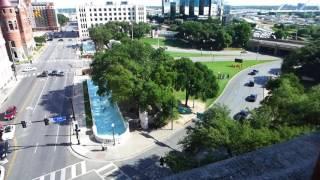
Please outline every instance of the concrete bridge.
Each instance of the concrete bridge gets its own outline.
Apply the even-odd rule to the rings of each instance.
[[[302,41],[286,40],[269,39],[259,38],[254,38],[248,41],[248,48],[253,51],[258,52],[276,55],[286,55],[293,51],[302,47],[306,45],[307,42]]]

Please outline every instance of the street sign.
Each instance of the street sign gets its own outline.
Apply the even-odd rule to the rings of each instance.
[[[66,116],[55,116],[57,117],[50,118],[53,122],[58,123],[66,121]]]

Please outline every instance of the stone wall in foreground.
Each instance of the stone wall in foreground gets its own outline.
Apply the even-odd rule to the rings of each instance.
[[[290,141],[268,147],[236,157],[187,171],[171,176],[165,178],[163,179],[169,180],[208,179],[262,179],[311,179],[320,151],[320,133],[317,133],[308,135],[297,138]]]

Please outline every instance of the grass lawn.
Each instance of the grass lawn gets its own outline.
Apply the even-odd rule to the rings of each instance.
[[[272,62],[270,61],[260,61],[262,60],[257,61],[253,60],[255,61],[244,61],[242,68],[243,69],[240,69],[232,67],[232,64],[234,64],[234,61],[211,62],[203,62],[203,64],[207,65],[209,69],[211,69],[214,73],[217,76],[219,72],[222,73],[231,75],[229,79],[219,80],[217,79],[219,87],[219,91],[216,97],[215,98],[207,99],[206,102],[205,101],[207,107],[211,105],[215,100],[222,92],[226,86],[229,80],[235,75],[242,70],[255,65],[267,62]],[[183,91],[178,91],[180,92],[175,92],[176,97],[182,101],[183,103],[185,100],[185,92]],[[192,103],[192,98],[190,98],[190,100],[188,103],[189,107]]]
[[[184,48],[189,47],[191,46],[182,41],[177,39],[169,39],[159,38],[159,45],[162,46],[166,46],[179,47]],[[147,43],[151,45],[158,45],[158,38],[154,38],[144,37],[146,38],[142,38],[139,40],[145,43]]]

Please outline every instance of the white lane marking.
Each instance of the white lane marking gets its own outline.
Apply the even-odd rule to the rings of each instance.
[[[32,114],[33,114],[36,109],[37,106],[41,97],[42,97],[43,92],[48,81],[48,78],[47,78],[43,87],[39,95],[36,103],[33,109]]]
[[[55,180],[55,172],[52,172],[50,175],[50,180]]]
[[[58,125],[58,128],[56,138],[54,151],[56,151],[58,139],[59,135],[60,125]]]
[[[66,169],[61,169],[61,175],[60,180],[65,180],[66,173]]]
[[[86,173],[86,165],[85,161],[82,161],[81,164],[81,168],[82,172],[81,170],[82,174]]]
[[[76,176],[76,165],[72,166],[71,167],[71,178],[77,177]]]
[[[34,155],[37,151],[39,143],[36,143],[36,148],[35,146]]]

